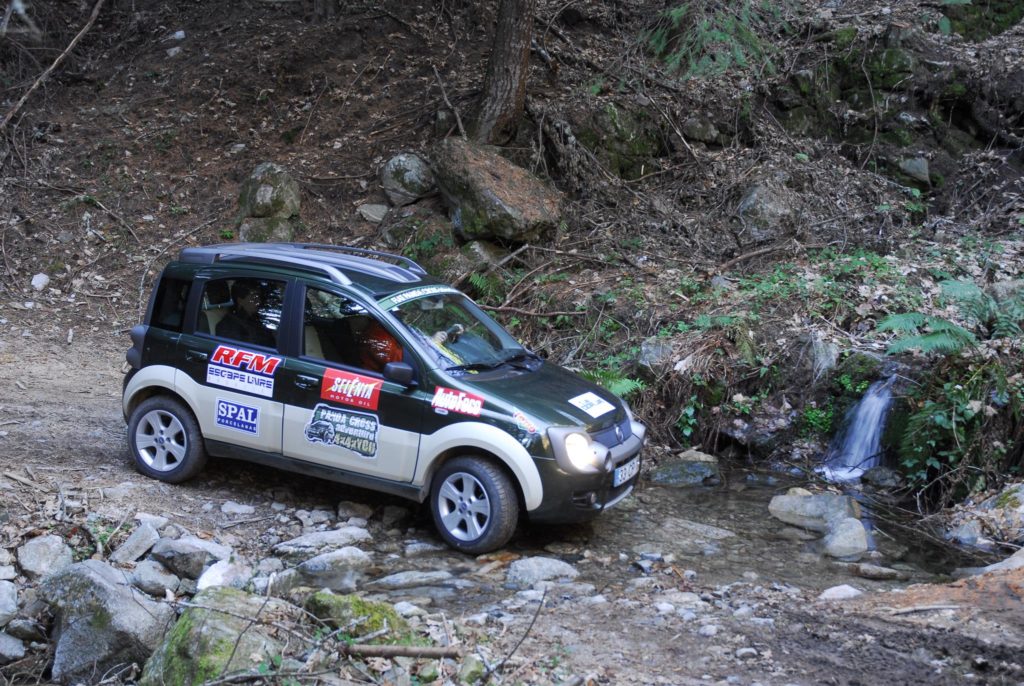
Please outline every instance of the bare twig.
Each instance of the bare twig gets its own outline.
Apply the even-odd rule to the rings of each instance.
[[[483,309],[489,311],[510,313],[536,317],[573,316],[582,316],[586,315],[586,311],[563,311],[541,312],[534,311],[513,307],[499,307],[479,305]]]
[[[97,0],[97,1],[87,22],[65,49],[44,72],[40,75],[26,92],[12,108],[0,123],[0,132],[2,132],[37,88],[42,84],[67,56],[90,29],[96,20],[105,0]]]
[[[177,239],[168,243],[152,258],[147,262],[142,271],[139,288],[138,299],[138,308],[141,313],[143,305],[143,301],[145,282],[147,276],[154,262],[158,259],[173,245],[185,239],[190,237],[202,229],[214,223],[215,219],[210,219]]]
[[[465,139],[468,138],[459,113],[448,98],[444,85],[436,66],[432,66],[436,78],[440,88],[443,99],[447,106],[454,114],[460,135]]]
[[[462,652],[458,646],[424,646],[352,644],[343,647],[343,652],[349,656],[378,657],[449,658],[461,658]]]
[[[502,667],[517,651],[530,633],[535,624],[540,613],[544,606],[547,593],[547,588],[545,588],[536,610],[532,618],[530,623],[523,634],[515,645],[504,658],[499,661],[493,668],[489,667],[480,682],[481,686],[486,685],[494,673],[502,668]]]

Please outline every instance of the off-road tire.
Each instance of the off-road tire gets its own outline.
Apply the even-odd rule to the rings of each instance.
[[[515,531],[519,516],[519,505],[516,491],[508,475],[497,465],[481,457],[459,456],[445,463],[432,479],[430,508],[437,531],[449,546],[464,553],[477,554],[493,551],[506,544]]]
[[[190,410],[180,402],[165,395],[159,395],[144,400],[131,414],[128,424],[128,446],[137,470],[151,478],[170,483],[181,483],[197,475],[204,468],[207,458],[202,435],[197,422]]]

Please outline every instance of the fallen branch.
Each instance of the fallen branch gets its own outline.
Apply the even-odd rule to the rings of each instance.
[[[526,310],[514,307],[500,307],[480,305],[478,306],[487,311],[505,312],[527,316],[540,317],[569,316],[583,316],[587,313],[583,311],[563,311],[541,312]]]
[[[436,78],[439,85],[444,102],[453,113],[455,117],[459,132],[463,139],[467,139],[467,135],[458,111],[452,104],[448,97],[442,80],[436,66],[432,66]]]
[[[7,114],[0,124],[1,133],[34,92],[49,76],[74,48],[91,28],[96,20],[105,0],[97,0],[97,1],[87,22],[65,49],[54,61],[35,81],[32,85]]]
[[[959,610],[961,606],[955,605],[926,605],[924,606],[919,606],[897,609],[892,610],[891,614],[894,616],[923,612],[947,610]]]
[[[462,652],[458,646],[423,646],[352,644],[343,647],[343,652],[347,655],[365,657],[401,657],[424,658],[461,658]]]

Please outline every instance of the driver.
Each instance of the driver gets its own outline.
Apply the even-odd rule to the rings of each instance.
[[[390,362],[398,362],[402,360],[403,352],[400,344],[379,322],[373,321],[362,333],[361,337],[360,354],[362,365],[366,368],[379,373],[383,371],[386,364]]]

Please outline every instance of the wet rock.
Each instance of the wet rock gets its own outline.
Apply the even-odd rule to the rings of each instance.
[[[868,539],[866,529],[860,520],[852,517],[847,517],[836,521],[824,539],[825,552],[828,556],[839,558],[847,558],[860,556],[868,550]]]
[[[113,562],[122,564],[135,561],[142,557],[161,537],[151,525],[143,523],[133,531],[131,535],[111,554],[109,559]]]
[[[495,238],[519,242],[533,240],[554,232],[560,217],[561,194],[548,186],[525,170],[509,162],[492,149],[457,138],[445,138],[434,148],[433,157],[436,180],[456,230],[466,240]]]
[[[819,600],[845,600],[854,598],[858,596],[862,595],[862,591],[845,584],[828,588],[821,593],[818,597]]]
[[[341,548],[358,543],[372,541],[372,536],[365,528],[350,526],[343,526],[333,530],[309,533],[275,545],[273,550],[276,554],[288,556],[299,556],[315,554],[326,548]]]
[[[173,593],[178,590],[180,582],[179,578],[170,572],[161,564],[154,560],[143,560],[137,564],[131,575],[131,582],[135,587],[152,596],[159,598],[163,598],[168,590]]]
[[[860,507],[851,497],[831,494],[806,496],[780,495],[772,498],[769,505],[770,514],[780,520],[803,528],[821,532],[829,531],[831,521],[849,517],[860,518]]]
[[[363,204],[356,207],[356,212],[366,221],[377,224],[382,222],[390,210],[389,206],[381,204]]]
[[[17,555],[18,563],[23,573],[31,579],[36,579],[46,575],[55,573],[71,565],[73,561],[73,554],[71,548],[67,546],[61,537],[54,535],[45,535],[32,539],[17,549]]]
[[[410,541],[405,546],[404,551],[405,557],[413,557],[443,551],[447,548],[442,545],[419,541]]]
[[[909,578],[909,574],[903,571],[877,565],[865,563],[854,565],[854,573],[858,576],[862,578],[874,580],[905,580]]]
[[[230,556],[230,549],[212,544],[195,537],[186,537],[181,539],[172,539],[162,538],[156,542],[151,551],[151,557],[164,565],[176,575],[190,579],[198,579],[206,567],[217,560],[226,558]]]
[[[394,206],[403,206],[411,203],[433,192],[436,188],[433,173],[425,161],[417,155],[410,153],[401,153],[388,160],[380,171],[382,185],[389,200]]]
[[[170,606],[154,601],[130,586],[123,572],[97,560],[88,560],[70,566],[45,578],[41,588],[42,595],[49,600],[56,619],[56,646],[53,660],[52,673],[54,680],[65,683],[81,680],[89,681],[113,667],[134,662],[141,665],[149,656],[173,620],[174,612]]]
[[[227,559],[223,559],[216,562],[206,569],[197,580],[196,587],[198,591],[217,586],[226,586],[241,589],[245,587],[253,576],[251,568],[245,564]]]
[[[694,449],[690,449],[659,464],[649,475],[648,479],[653,483],[674,486],[695,486],[720,481],[718,458]]]
[[[454,576],[450,572],[442,570],[428,571],[411,570],[393,574],[371,581],[367,585],[376,588],[393,590],[435,585],[453,580]]]
[[[21,640],[0,631],[0,666],[20,659],[24,657],[26,653],[24,645]]]
[[[213,587],[200,592],[193,600],[194,607],[188,607],[147,662],[139,683],[143,686],[161,686],[165,684],[189,684],[206,682],[212,675],[224,674],[237,670],[249,670],[262,662],[269,663],[285,653],[287,635],[279,639],[280,632],[269,623],[298,623],[304,616],[300,609],[279,599],[256,596],[229,587]]]
[[[879,465],[877,465],[866,470],[860,477],[863,482],[882,490],[893,490],[899,488],[902,484],[902,479],[899,473],[890,468]]]
[[[18,609],[18,595],[16,586],[9,581],[0,581],[0,628],[4,627],[12,619],[16,616]]]
[[[363,571],[372,565],[371,557],[359,548],[348,546],[341,549],[319,555],[301,563],[296,569],[306,584],[318,588],[326,588],[333,591],[350,592],[355,590]]]
[[[575,579],[579,573],[572,565],[558,559],[543,557],[529,557],[512,562],[507,573],[507,582],[521,586],[532,586],[538,582],[555,579]]]

